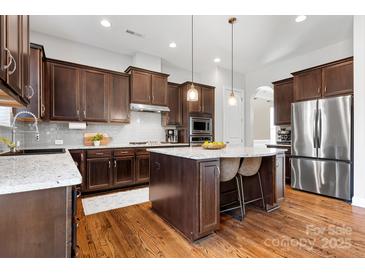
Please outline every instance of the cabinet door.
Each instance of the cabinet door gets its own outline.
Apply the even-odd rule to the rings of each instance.
[[[214,115],[214,89],[205,87],[202,87],[201,93],[202,97],[202,109],[201,111],[208,114]]]
[[[6,16],[4,15],[0,15],[0,80],[2,80],[6,82],[6,76],[5,69],[2,68],[7,64],[6,53],[5,55],[6,31]]]
[[[199,233],[203,234],[207,232],[213,231],[219,227],[219,211],[220,199],[219,201],[220,194],[219,167],[219,161],[210,161],[208,162],[201,162],[200,165],[199,192]]]
[[[112,167],[111,158],[95,158],[91,159],[87,159],[87,190],[91,191],[94,190],[107,189],[111,186],[112,182]]]
[[[287,82],[282,83],[275,85],[274,86],[274,121],[275,125],[290,125],[291,123],[291,104],[293,101],[293,82],[294,81],[290,80]]]
[[[125,186],[133,184],[134,180],[135,168],[135,157],[133,156],[127,156],[125,157],[117,157],[113,160],[114,162],[114,177],[113,182],[114,186]]]
[[[29,61],[30,57],[30,51],[29,30],[29,16],[25,15],[24,15],[22,16],[21,17],[21,41],[22,45],[21,50],[22,64],[21,68],[22,76],[22,88],[24,97],[31,99],[33,90],[32,92],[30,85],[30,65]]]
[[[82,120],[86,121],[103,122],[108,122],[108,96],[107,75],[101,72],[89,70],[82,70],[82,93],[83,101],[82,116]]]
[[[148,73],[136,71],[133,71],[131,75],[131,102],[133,103],[150,104],[151,100],[151,75]]]
[[[129,122],[129,76],[122,76],[111,73],[109,83],[109,96],[110,100],[109,109],[109,115],[110,122],[120,122],[124,123]]]
[[[80,74],[79,69],[69,66],[59,64],[55,63],[47,63],[47,71],[50,85],[49,90],[51,98],[51,120],[77,121],[80,120],[80,111],[79,107],[80,103],[79,96],[80,82],[79,84]]]
[[[181,125],[182,123],[182,108],[181,95],[180,90],[178,85],[173,84],[169,84],[168,86],[167,97],[167,104],[170,109],[170,112],[166,113],[167,118],[166,125]]]
[[[196,90],[197,88],[198,94],[198,101],[191,102],[187,102],[188,106],[189,113],[192,112],[201,112],[202,110],[202,88],[199,86],[195,85]],[[190,87],[190,86],[189,84],[186,90],[186,94]]]
[[[323,96],[327,97],[330,96],[335,96],[349,94],[353,93],[353,63],[354,62],[350,61],[345,62],[329,66],[322,69],[322,80]]]
[[[148,153],[144,154],[136,155],[136,176],[135,180],[137,184],[138,183],[149,182],[150,172],[150,157]]]
[[[23,97],[22,66],[22,16],[12,15],[6,15],[6,47],[9,51],[13,59],[12,64],[7,70],[7,83],[19,96]],[[7,53],[7,61],[10,61],[10,57]]]
[[[301,101],[314,99],[322,97],[321,96],[321,69],[316,69],[294,75],[294,101]]]
[[[151,87],[152,95],[152,99],[151,103],[154,105],[167,105],[167,81],[167,77],[152,74],[151,83],[152,89]]]
[[[29,85],[34,89],[34,94],[32,98],[30,98],[30,102],[26,108],[21,108],[13,109],[17,112],[25,109],[33,113],[39,119],[44,118],[45,107],[43,103],[42,88],[42,51],[40,48],[36,48],[32,47],[30,49],[29,64],[30,70],[29,77]],[[19,117],[19,120],[27,122],[28,121],[33,122],[33,118],[30,118],[27,114],[23,117]]]

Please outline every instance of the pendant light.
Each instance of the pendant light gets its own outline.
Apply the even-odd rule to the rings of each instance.
[[[228,104],[231,106],[233,106],[237,105],[237,99],[234,93],[233,86],[234,86],[233,79],[234,74],[233,67],[233,41],[234,43],[233,36],[233,27],[234,23],[238,20],[234,17],[233,17],[228,20],[229,24],[231,24],[231,92],[228,100]]]
[[[198,96],[199,98],[198,92],[194,85],[194,45],[194,19],[192,14],[191,19],[191,24],[192,44],[192,48],[191,50],[192,54],[191,58],[192,58],[191,62],[192,68],[192,76],[191,85],[188,91],[187,92],[187,101],[197,101],[199,100]]]

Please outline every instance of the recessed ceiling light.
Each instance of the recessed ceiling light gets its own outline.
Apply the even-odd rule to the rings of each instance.
[[[100,24],[103,26],[109,28],[107,27],[111,27],[111,24],[108,20],[104,19],[100,21]]]
[[[295,19],[296,22],[302,22],[306,20],[307,16],[305,15],[298,15]]]
[[[217,57],[216,59],[215,57],[213,61],[216,63],[220,63],[221,61],[221,59]]]
[[[171,42],[169,45],[170,48],[176,48],[176,46],[177,46],[175,42]]]

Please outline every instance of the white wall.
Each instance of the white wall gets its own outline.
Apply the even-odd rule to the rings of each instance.
[[[44,46],[46,55],[49,58],[57,59],[91,66],[118,71],[124,71],[128,66],[133,64],[133,60],[132,56],[119,54],[99,48],[90,46],[72,41],[51,36],[36,32],[30,32],[30,41]]]
[[[274,102],[265,100],[266,99],[256,98],[257,99],[252,98],[251,103],[253,111],[254,126],[253,129],[253,136],[254,140],[270,140],[270,109],[273,105],[273,103]]]
[[[364,147],[365,139],[365,16],[354,16],[354,90],[354,190],[353,205],[365,207],[365,170],[364,165],[365,145]]]
[[[211,85],[216,87],[215,92],[215,139],[218,141],[223,140],[223,108],[224,88],[231,88],[231,71],[217,66],[211,70],[208,70],[200,73],[200,82],[206,84]],[[241,90],[244,92],[245,82],[245,75],[238,73],[234,73],[234,89]]]
[[[250,72],[245,74],[246,88],[246,101],[245,138],[248,142],[245,145],[252,145],[253,139],[253,112],[250,98],[251,99],[255,95],[256,89],[260,86],[271,86],[273,81],[279,80],[291,77],[291,73],[300,70],[329,62],[343,58],[348,57],[353,55],[353,45],[352,40],[346,40],[339,43],[334,44],[287,60],[270,64],[261,69]]]

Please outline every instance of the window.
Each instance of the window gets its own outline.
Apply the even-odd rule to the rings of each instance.
[[[0,105],[0,126],[10,127],[11,126],[12,108],[10,107],[1,107]]]

